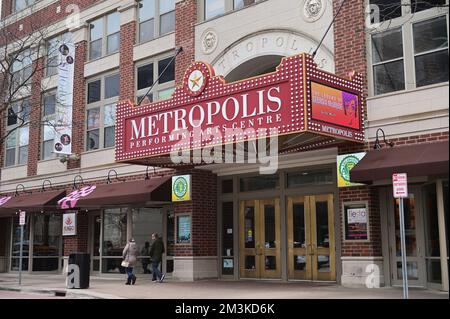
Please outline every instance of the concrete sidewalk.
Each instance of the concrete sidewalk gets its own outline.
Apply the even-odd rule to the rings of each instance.
[[[150,277],[144,278],[144,274],[139,276],[135,286],[128,286],[124,284],[125,278],[90,277],[90,289],[65,289],[65,277],[61,275],[31,275],[27,274],[22,276],[22,286],[18,286],[18,274],[0,274],[0,290],[18,291],[26,293],[37,293],[44,295],[66,294],[66,298],[122,299],[254,299],[402,299],[402,288],[381,288],[377,289],[355,288],[346,288],[335,284],[323,283],[264,281],[227,281],[211,280],[192,282],[183,282],[167,280],[162,283],[152,283]],[[449,294],[441,291],[418,289],[412,288],[410,292],[410,299],[449,299]]]

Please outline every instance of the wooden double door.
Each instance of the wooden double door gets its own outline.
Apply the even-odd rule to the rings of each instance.
[[[280,199],[240,201],[240,229],[239,233],[240,259],[240,278],[277,279],[281,279],[281,271],[286,262],[281,257],[281,238],[286,238],[286,234],[282,235],[282,231],[287,232],[287,270],[289,279],[336,281],[335,259],[334,216],[333,195],[321,195],[317,196],[308,196],[288,197],[286,203],[286,227],[281,228],[280,207]]]

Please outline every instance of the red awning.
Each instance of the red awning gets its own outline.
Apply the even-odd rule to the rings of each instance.
[[[59,201],[59,207],[63,209],[89,209],[98,208],[121,205],[143,205],[151,203],[149,202],[158,203],[167,202],[171,201],[171,177],[155,177],[148,180],[129,182],[123,182],[98,186],[94,185],[83,188],[70,194]]]
[[[370,151],[350,172],[350,176],[351,182],[369,184],[373,181],[378,180],[391,179],[394,173],[407,173],[409,177],[422,176],[443,175],[449,173],[449,141],[435,143],[423,144]]]
[[[66,190],[60,190],[58,191],[51,191],[43,192],[37,191],[30,194],[23,194],[16,196],[12,196],[8,201],[7,198],[9,197],[2,196],[4,204],[0,206],[0,216],[8,216],[20,210],[28,212],[39,212],[43,210],[57,209],[57,201],[63,197],[66,193]]]

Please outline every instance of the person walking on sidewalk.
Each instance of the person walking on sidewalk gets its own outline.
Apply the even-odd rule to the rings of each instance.
[[[122,255],[124,260],[123,260],[122,264],[126,269],[127,276],[127,280],[126,285],[135,284],[137,278],[136,277],[133,273],[134,267],[136,265],[138,253],[138,249],[135,241],[132,237],[125,247]]]
[[[152,271],[154,275],[155,282],[159,280],[160,283],[162,283],[165,277],[165,273],[163,275],[159,269],[159,264],[160,264],[162,260],[162,256],[165,251],[164,244],[162,240],[157,233],[153,233],[152,236],[153,243],[152,244],[150,252],[150,255],[152,259]]]

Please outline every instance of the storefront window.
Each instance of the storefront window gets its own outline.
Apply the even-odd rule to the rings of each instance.
[[[138,209],[133,209],[132,214],[132,233],[138,248],[140,257],[138,263],[135,268],[135,273],[149,273],[150,268],[151,268],[149,256],[150,248],[152,243],[151,236],[152,233],[157,233],[162,237],[163,225],[162,211],[156,208],[142,208]]]
[[[271,175],[240,178],[240,192],[255,191],[273,189],[279,189],[279,174]]]
[[[444,208],[445,222],[446,236],[446,240],[447,256],[447,260],[449,257],[449,244],[450,246],[449,239],[449,235],[448,233],[450,228],[449,227],[449,182],[444,180],[443,184],[443,188]]]
[[[191,216],[189,215],[182,215],[176,217],[177,222],[176,227],[177,225],[177,244],[190,244],[191,242]]]
[[[62,232],[62,215],[55,213],[47,213],[43,214],[37,214],[34,216],[33,231],[33,271],[54,271],[58,270],[58,262],[61,254]]]
[[[297,187],[316,185],[329,185],[333,184],[333,177],[332,170],[330,167],[329,169],[313,170],[300,172],[290,173],[287,174],[288,188]]]
[[[109,209],[104,211],[103,236],[103,248],[102,273],[115,273],[119,272],[123,273],[124,271],[120,265],[122,260],[122,252],[128,240],[127,237],[127,209]],[[114,258],[115,255],[119,258]]]
[[[11,270],[14,271],[18,271],[19,269],[20,255],[20,251],[21,227],[19,224],[19,215],[13,217],[13,230],[12,247]],[[27,272],[28,268],[29,245],[30,225],[30,214],[26,214],[26,223],[24,227],[23,243],[22,264],[22,270]]]

